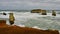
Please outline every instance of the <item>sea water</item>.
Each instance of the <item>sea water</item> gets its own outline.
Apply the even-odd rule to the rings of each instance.
[[[7,21],[7,24],[11,25],[9,23],[9,13],[13,12],[14,14],[15,19],[15,23],[13,24],[20,26],[33,27],[35,27],[36,29],[36,27],[44,29],[53,29],[60,30],[60,16],[59,11],[56,11],[57,15],[56,16],[52,16],[52,13],[50,12],[47,13],[47,15],[42,15],[39,13],[32,13],[29,11],[0,11],[0,19],[3,19]],[[1,13],[5,12],[7,15],[4,15]]]

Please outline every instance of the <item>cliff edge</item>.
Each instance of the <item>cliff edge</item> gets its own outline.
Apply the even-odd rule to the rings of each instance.
[[[12,25],[7,25],[6,23],[5,25],[5,21],[3,19],[2,21],[3,24],[4,23],[4,24],[1,25],[1,23],[0,21],[0,26],[1,26],[0,29],[0,34],[59,34],[58,30],[44,30],[32,28],[26,27],[21,27],[16,25],[10,26]]]

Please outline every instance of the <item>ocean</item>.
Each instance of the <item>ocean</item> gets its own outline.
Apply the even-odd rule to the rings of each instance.
[[[23,10],[19,11],[0,11],[0,20],[6,20],[8,25],[10,25],[9,22],[9,13],[12,12],[14,13],[15,21],[15,23],[13,24],[20,26],[33,27],[35,27],[45,29],[53,29],[60,30],[60,11],[56,11],[57,15],[56,16],[52,16],[52,11],[47,11],[47,15],[42,15],[39,13],[31,13],[31,11],[29,10]],[[7,15],[4,15],[1,13],[5,12]]]

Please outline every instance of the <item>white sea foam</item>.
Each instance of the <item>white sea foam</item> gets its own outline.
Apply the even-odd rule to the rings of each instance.
[[[25,27],[25,25],[19,25],[17,26],[24,27]]]
[[[40,15],[39,13],[35,13],[25,12],[14,12],[15,20],[15,24],[21,26],[25,27],[26,26],[31,27],[35,26],[33,27],[36,28],[37,26],[37,28],[50,29],[56,29],[60,30],[60,14],[57,14],[57,16],[52,16],[51,13],[49,13],[46,15]],[[4,16],[6,17],[2,16],[0,16],[0,18],[7,18],[10,16],[8,15]],[[24,25],[25,25],[25,26],[24,26]]]
[[[40,28],[37,26],[33,26],[32,28],[40,29],[45,30],[47,29]]]

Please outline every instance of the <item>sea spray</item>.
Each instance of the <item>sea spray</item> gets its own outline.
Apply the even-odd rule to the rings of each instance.
[[[16,19],[14,24],[17,25],[21,25],[19,24],[24,25],[28,27],[32,27],[36,26],[40,28],[47,29],[55,29],[60,30],[60,14],[57,14],[57,16],[52,16],[51,14],[53,13],[47,13],[47,15],[40,15],[39,13],[35,13],[25,12],[14,12],[15,19]],[[6,20],[8,21],[8,19],[9,14],[8,16],[9,12],[3,19],[7,18]],[[1,19],[3,16],[0,16]],[[9,24],[9,23],[10,22],[6,23]]]

